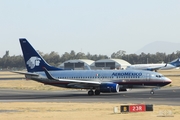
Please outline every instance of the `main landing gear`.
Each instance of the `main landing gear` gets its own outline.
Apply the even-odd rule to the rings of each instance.
[[[94,91],[93,90],[89,90],[88,93],[89,96],[94,95]]]
[[[91,96],[95,94],[96,95],[100,95],[100,90],[95,90],[95,93],[93,90],[89,90],[88,93],[89,96]]]
[[[154,94],[154,90],[151,90],[150,93],[152,96]]]
[[[151,96],[152,95],[156,92],[153,92],[158,89],[160,89],[160,87],[155,87],[157,88],[153,88],[150,92]]]

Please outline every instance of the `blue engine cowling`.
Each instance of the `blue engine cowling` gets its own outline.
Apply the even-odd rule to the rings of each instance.
[[[108,93],[115,92],[119,92],[119,84],[113,83],[104,83],[100,85],[100,92]]]

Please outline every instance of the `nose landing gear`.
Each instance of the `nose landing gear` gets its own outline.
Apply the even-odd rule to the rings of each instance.
[[[150,92],[151,96],[152,95],[156,92],[153,92],[158,89],[160,89],[160,87],[155,87],[157,88],[153,88]]]
[[[152,96],[154,94],[154,90],[151,90],[150,93]]]

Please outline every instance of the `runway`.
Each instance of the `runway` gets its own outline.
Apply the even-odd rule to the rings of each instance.
[[[145,89],[131,90],[126,92],[114,93],[103,93],[100,95],[89,96],[87,95],[87,91],[75,90],[71,90],[51,91],[45,91],[25,90],[3,89],[0,89],[0,102],[77,102],[81,103],[102,102],[114,103],[127,104],[131,103],[132,104],[136,104],[143,103],[148,104],[167,105],[171,105],[180,106],[180,87],[173,87],[169,88],[164,88],[156,90],[154,95],[149,94],[150,90],[149,89]]]

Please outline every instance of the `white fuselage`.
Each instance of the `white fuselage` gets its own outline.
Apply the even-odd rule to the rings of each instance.
[[[86,85],[79,83],[82,81],[92,82],[93,81],[100,82],[100,84],[109,83],[115,83],[127,88],[136,88],[155,87],[161,87],[171,83],[171,80],[165,77],[161,74],[154,72],[150,71],[138,70],[66,70],[64,71],[50,71],[50,74],[60,81],[54,81],[47,79],[46,74],[43,72],[38,72],[36,73],[40,75],[37,77],[30,76],[26,76],[27,79],[31,79],[42,83],[56,86],[63,87],[74,87],[74,85],[76,85],[83,88],[88,88],[88,82],[87,85]]]
[[[165,65],[167,64],[137,64],[135,65],[131,65],[126,68],[126,70],[147,70],[159,68],[159,70],[167,70],[176,68],[176,67],[170,64]]]

